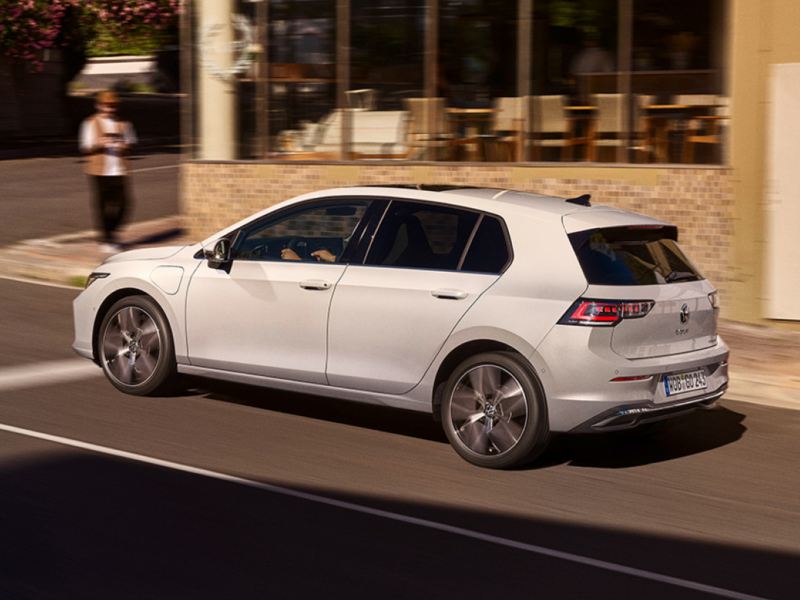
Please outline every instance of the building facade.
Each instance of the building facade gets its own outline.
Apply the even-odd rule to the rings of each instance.
[[[556,195],[592,194],[593,201],[646,213],[678,224],[683,245],[707,277],[720,288],[724,317],[751,322],[800,322],[800,247],[791,239],[800,222],[800,184],[792,159],[800,154],[800,70],[800,40],[794,31],[800,19],[800,2],[780,0],[194,0],[183,15],[185,109],[183,123],[187,155],[182,167],[182,202],[188,228],[198,239],[241,217],[295,195],[325,187],[385,183],[458,184],[510,188]]]

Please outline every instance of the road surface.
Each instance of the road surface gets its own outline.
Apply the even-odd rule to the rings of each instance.
[[[71,353],[71,301],[78,291],[0,280],[0,533],[0,598],[493,598],[511,596],[535,598],[797,598],[800,566],[800,412],[747,404],[726,396],[715,410],[693,413],[647,441],[619,436],[560,437],[531,468],[508,472],[487,471],[467,464],[452,451],[437,426],[424,415],[315,397],[194,380],[185,394],[144,399],[120,394],[92,367]]]

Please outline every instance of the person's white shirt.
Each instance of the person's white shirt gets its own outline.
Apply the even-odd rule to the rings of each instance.
[[[122,136],[122,141],[129,146],[135,144],[137,140],[133,126],[129,123],[106,117],[100,115],[98,118],[101,135],[116,133]],[[98,144],[97,131],[93,124],[93,116],[83,121],[79,135],[79,143],[81,151],[86,152]],[[116,153],[105,151],[103,176],[120,176],[126,174],[122,158]]]

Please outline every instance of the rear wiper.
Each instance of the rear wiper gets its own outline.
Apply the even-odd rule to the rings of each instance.
[[[697,277],[694,273],[685,271],[672,271],[666,275],[665,280],[668,283],[684,280],[696,280]]]

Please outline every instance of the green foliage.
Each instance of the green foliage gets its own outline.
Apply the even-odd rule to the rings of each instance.
[[[150,55],[166,44],[175,43],[175,37],[164,31],[155,31],[128,35],[123,37],[120,36],[111,28],[101,23],[96,27],[94,36],[89,43],[87,49],[87,55],[91,57],[121,55]]]

